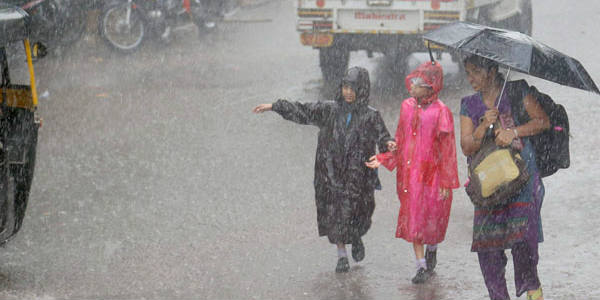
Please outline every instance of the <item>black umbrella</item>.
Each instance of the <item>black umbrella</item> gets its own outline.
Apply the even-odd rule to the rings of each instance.
[[[512,69],[560,84],[600,94],[598,88],[580,62],[520,32],[512,31],[463,22],[456,22],[426,33],[423,38],[428,41],[454,49],[484,57]]]

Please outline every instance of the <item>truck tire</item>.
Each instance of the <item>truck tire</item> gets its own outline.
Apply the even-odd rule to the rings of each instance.
[[[319,61],[322,74],[324,80],[327,84],[334,85],[343,77],[346,70],[348,66],[350,53],[345,47],[338,45],[333,46],[319,49]]]
[[[378,85],[382,86],[384,94],[389,95],[394,95],[400,92],[404,91],[404,78],[408,72],[408,58],[411,54],[411,51],[389,51],[384,54],[380,69],[382,73],[377,77]]]
[[[412,53],[405,51],[395,51],[385,55],[385,59],[388,66],[387,66],[391,75],[392,75],[396,78],[402,78],[406,75],[408,67],[408,58]]]

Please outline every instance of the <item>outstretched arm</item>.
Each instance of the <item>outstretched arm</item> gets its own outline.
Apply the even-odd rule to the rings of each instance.
[[[315,125],[321,127],[326,121],[332,105],[328,102],[310,102],[306,103],[287,101],[289,100],[280,99],[272,104],[261,104],[254,108],[252,112],[259,113],[271,110],[278,113],[285,119],[299,124],[308,125]]]
[[[271,111],[272,109],[272,104],[261,104],[257,106],[251,111],[254,113],[262,113],[267,111]]]

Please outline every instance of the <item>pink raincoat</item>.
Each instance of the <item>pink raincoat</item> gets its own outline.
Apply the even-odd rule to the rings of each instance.
[[[441,66],[437,63],[426,62],[406,77],[406,83],[408,89],[412,78],[421,77],[434,91],[434,96],[419,102],[414,98],[405,99],[402,104],[398,125],[395,137],[398,146],[398,150],[377,155],[377,159],[387,168],[391,171],[397,167],[397,191],[401,204],[397,226],[396,237],[422,244],[437,244],[444,240],[449,219],[452,200],[451,189],[459,187],[453,117],[449,108],[438,99],[438,95],[443,86],[443,75]],[[449,197],[444,200],[439,193],[441,188],[450,189]]]

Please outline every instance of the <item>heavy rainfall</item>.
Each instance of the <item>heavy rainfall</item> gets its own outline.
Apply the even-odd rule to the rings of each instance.
[[[395,173],[379,167],[382,190],[375,192],[375,205],[370,231],[362,237],[366,255],[359,264],[351,260],[349,272],[335,273],[338,256],[334,245],[318,234],[313,183],[318,127],[293,124],[275,113],[253,114],[252,108],[281,98],[305,102],[333,99],[337,86],[324,79],[319,64],[319,52],[300,43],[295,0],[242,0],[237,7],[204,28],[190,24],[175,27],[167,38],[148,35],[136,49],[119,51],[98,32],[108,0],[71,8],[77,17],[86,19],[80,35],[64,46],[56,41],[66,37],[49,34],[47,56],[34,61],[38,103],[36,115],[41,119],[35,161],[35,173],[21,230],[0,248],[0,299],[472,299],[489,299],[476,254],[470,250],[473,236],[473,205],[463,187],[467,179],[467,161],[460,149],[460,99],[474,93],[462,69],[449,52],[433,53],[444,68],[444,88],[439,96],[453,113],[456,136],[459,188],[453,190],[452,206],[445,240],[438,245],[436,273],[424,284],[412,284],[416,262],[411,244],[395,237],[399,207]],[[596,206],[600,198],[599,95],[513,71],[509,79],[523,78],[566,108],[570,123],[570,167],[544,179],[545,193],[541,214],[545,242],[539,244],[538,272],[545,299],[600,299],[599,262],[600,211]],[[599,35],[595,32],[600,6],[595,0],[532,0],[532,37],[579,60],[593,79],[600,80]],[[347,65],[367,68],[371,78],[370,105],[379,111],[392,137],[397,125],[401,101],[409,96],[403,81],[408,72],[430,58],[428,52],[409,53],[405,73],[393,72],[395,61],[378,52],[352,51]],[[29,76],[22,43],[7,47],[13,83],[27,84]],[[516,299],[511,251],[507,250],[506,280],[511,298]]]

